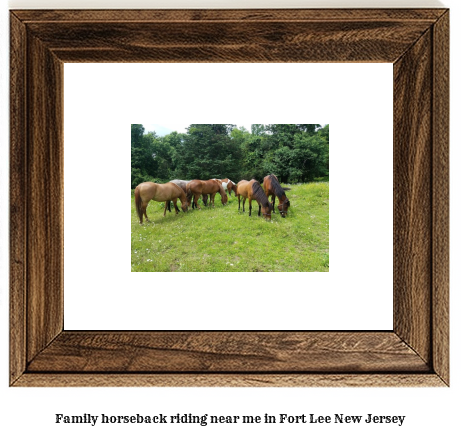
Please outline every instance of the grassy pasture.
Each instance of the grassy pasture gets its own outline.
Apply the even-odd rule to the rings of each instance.
[[[259,272],[297,272],[329,271],[329,182],[316,182],[306,184],[288,185],[292,190],[286,192],[291,204],[287,218],[282,218],[277,209],[269,223],[259,216],[257,203],[253,202],[252,216],[248,217],[248,200],[246,204],[245,213],[238,211],[238,200],[234,195],[230,196],[228,204],[223,207],[219,194],[216,195],[214,208],[202,206],[202,210],[191,210],[186,213],[175,214],[174,210],[163,217],[163,203],[150,201],[147,211],[150,222],[140,225],[136,212],[133,191],[131,201],[131,272],[138,272]]]

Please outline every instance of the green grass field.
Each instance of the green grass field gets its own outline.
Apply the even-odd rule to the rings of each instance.
[[[252,216],[248,217],[248,200],[246,204],[245,213],[238,211],[238,199],[232,194],[226,206],[222,206],[220,196],[216,195],[214,208],[202,206],[202,210],[191,210],[186,213],[175,214],[174,210],[163,217],[163,203],[150,201],[147,212],[150,222],[140,225],[135,208],[133,190],[131,205],[131,272],[270,272],[274,271],[285,272],[325,272],[329,271],[329,182],[316,182],[307,184],[287,185],[292,189],[286,192],[291,204],[287,218],[282,218],[277,209],[270,222],[259,216],[257,203],[253,202]]]

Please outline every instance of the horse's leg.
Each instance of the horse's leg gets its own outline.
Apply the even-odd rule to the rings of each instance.
[[[272,194],[272,211],[275,212],[275,194]]]
[[[240,194],[237,195],[239,204],[238,209],[239,211],[240,209]]]
[[[177,202],[178,198],[176,198],[172,200],[176,213],[177,214],[179,213],[179,209],[177,205]]]
[[[259,204],[259,207],[258,216],[261,216],[261,204]]]
[[[210,206],[214,207],[215,206],[214,203],[216,193],[212,194],[210,194]]]
[[[149,222],[149,220],[146,212],[147,208],[148,202],[147,203],[143,203],[142,206],[142,212],[145,217],[146,221]]]
[[[198,205],[198,200],[200,196],[200,194],[195,194],[194,196],[194,200],[195,206],[197,209],[201,209]]]
[[[140,210],[141,208],[140,219],[140,223],[142,226],[143,222],[144,208],[144,207],[142,203],[141,202]]]
[[[243,212],[245,212],[244,207],[245,207],[246,197],[243,197],[243,209],[242,207]]]
[[[169,204],[169,200],[167,201],[165,201],[164,212],[164,216],[165,218],[167,208],[170,209]],[[170,211],[171,213],[171,210]]]
[[[249,216],[251,216],[252,206],[252,200],[253,199],[249,198]]]

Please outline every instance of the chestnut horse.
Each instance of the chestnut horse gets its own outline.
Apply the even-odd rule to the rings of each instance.
[[[249,216],[251,216],[252,204],[252,200],[256,200],[259,206],[258,216],[262,215],[261,214],[261,209],[264,216],[266,220],[271,220],[271,211],[272,207],[259,182],[254,179],[250,180],[251,181],[241,180],[237,185],[237,195],[239,202],[239,211],[240,209],[240,196],[244,197],[243,198],[243,212],[245,212],[244,208],[245,202],[248,197],[249,201]]]
[[[163,184],[158,184],[151,182],[143,182],[136,187],[135,192],[135,201],[137,213],[141,224],[143,223],[143,214],[148,222],[149,220],[146,213],[147,206],[150,200],[161,202],[168,202],[172,199],[177,214],[179,210],[176,205],[177,199],[180,198],[182,211],[187,212],[187,199],[183,190],[175,184],[170,182]],[[163,214],[166,215],[166,207]]]
[[[214,179],[220,181],[224,190],[227,190],[230,196],[233,190],[236,196],[237,194],[237,185],[229,179],[227,178],[224,179]]]
[[[222,187],[221,183],[216,180],[212,179],[204,181],[196,179],[188,183],[186,188],[187,194],[187,201],[189,206],[193,196],[194,197],[192,207],[200,209],[197,202],[201,194],[204,199],[206,195],[210,195],[210,205],[214,206],[214,198],[217,192],[219,192],[221,196],[221,200],[223,205],[227,203],[228,199],[227,195]]]
[[[279,200],[278,210],[284,219],[287,215],[289,205],[290,207],[290,202],[286,196],[285,191],[290,190],[290,188],[282,187],[279,183],[277,177],[272,174],[265,177],[264,176],[263,187],[267,197],[269,198],[270,195],[272,195],[272,209],[275,213],[275,195]]]

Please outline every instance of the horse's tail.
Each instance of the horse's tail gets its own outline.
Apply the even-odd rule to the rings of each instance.
[[[186,197],[188,201],[191,200],[193,194],[192,193],[190,186],[187,186],[186,189]]]
[[[139,186],[135,188],[135,202],[137,214],[139,219],[140,223],[142,223],[142,202],[139,190]]]
[[[290,191],[291,189],[292,188],[286,187],[281,186],[281,188],[285,191]]]
[[[221,195],[222,204],[223,204],[227,203],[228,199],[227,195],[224,189],[220,183],[218,183],[220,195]]]

